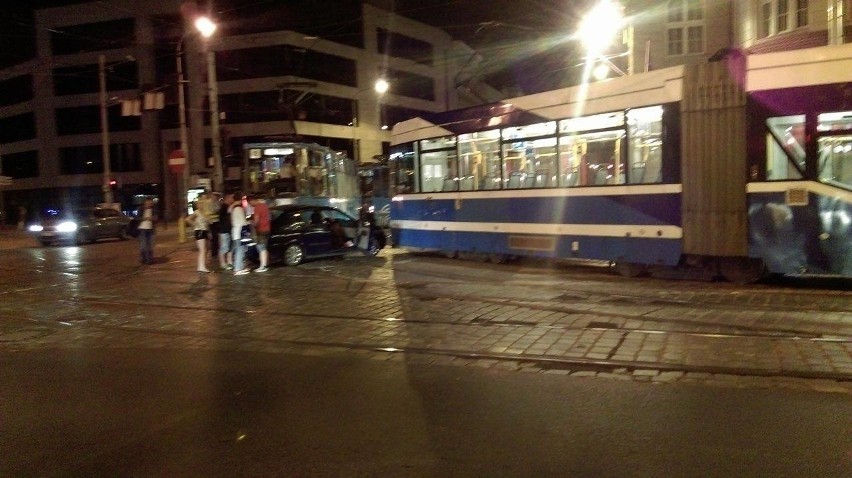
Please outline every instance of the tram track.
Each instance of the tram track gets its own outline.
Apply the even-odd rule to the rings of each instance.
[[[720,337],[763,338],[799,340],[830,340],[823,334],[809,334],[793,331],[778,331],[744,330],[740,327],[731,327],[731,332],[699,332],[641,328],[610,327],[604,323],[591,321],[591,326],[580,327],[561,324],[540,324],[532,322],[504,321],[470,321],[398,318],[394,317],[377,317],[304,313],[288,311],[262,311],[231,308],[190,306],[167,304],[152,304],[141,302],[108,300],[82,297],[78,301],[88,303],[109,305],[118,307],[139,306],[202,312],[215,312],[235,314],[263,314],[267,316],[286,318],[294,317],[304,319],[320,318],[347,321],[382,323],[409,324],[482,327],[539,328],[565,331],[606,330],[628,331],[633,333],[678,335],[702,337]],[[831,341],[852,342],[852,336],[830,337]],[[721,329],[716,323],[711,328]]]
[[[574,326],[563,324],[542,324],[531,322],[509,321],[470,321],[398,318],[394,317],[377,317],[304,313],[289,311],[248,310],[241,308],[210,307],[167,304],[153,304],[146,302],[106,300],[101,298],[81,297],[65,301],[109,306],[122,308],[137,307],[199,312],[209,312],[238,315],[262,315],[266,317],[309,319],[324,319],[353,322],[406,324],[484,328],[500,327],[557,330],[565,332],[600,331],[625,332],[652,335],[664,335],[712,338],[742,338],[845,343],[852,343],[852,336],[842,335],[810,334],[797,331],[753,330],[738,326],[730,327],[721,327],[717,324],[708,327],[718,330],[711,331],[666,330],[661,328],[635,328],[619,326],[610,323],[590,321],[587,326]],[[43,323],[63,323],[69,325],[68,320],[29,319],[28,320]],[[71,321],[89,324],[95,323],[88,319],[82,318]],[[731,329],[727,331],[719,331],[724,328]]]
[[[852,374],[838,372],[771,369],[755,367],[656,362],[632,360],[628,361],[615,359],[611,355],[605,359],[557,356],[545,354],[488,352],[435,347],[419,347],[391,341],[380,344],[370,344],[324,340],[306,340],[262,337],[236,333],[216,333],[121,325],[100,324],[84,319],[77,321],[60,320],[56,321],[26,317],[19,317],[12,320],[45,327],[66,327],[82,326],[99,330],[154,336],[236,342],[241,344],[254,343],[284,347],[288,346],[396,354],[407,356],[427,356],[512,363],[527,367],[532,366],[544,370],[560,370],[572,372],[631,373],[642,370],[648,371],[689,373],[751,377],[790,378],[832,380],[845,383],[852,382]],[[709,338],[760,338],[770,340],[809,340],[819,342],[819,338],[772,337],[716,334],[679,333],[685,335]],[[658,334],[680,334],[675,332],[633,329],[621,332]],[[330,319],[324,315],[300,314],[300,318]],[[518,325],[502,324],[501,327],[522,327]],[[412,323],[426,323],[422,321],[408,321]],[[366,320],[352,317],[347,319]],[[380,321],[384,319],[366,319]],[[471,325],[454,323],[453,325]],[[847,336],[844,341],[851,340]]]
[[[281,269],[280,274],[263,276],[262,282],[200,276],[172,265],[150,275],[168,296],[183,297],[192,290],[205,292],[226,288],[230,297],[241,297],[262,285],[260,303],[230,306],[227,297],[222,302],[192,303],[182,299],[166,303],[121,298],[115,284],[99,289],[97,285],[112,282],[120,271],[117,267],[79,292],[61,302],[59,314],[44,312],[44,319],[30,313],[24,320],[40,329],[86,330],[126,333],[201,340],[233,341],[238,344],[253,342],[279,349],[291,346],[422,356],[505,362],[541,369],[605,372],[647,370],[773,377],[816,378],[852,382],[843,365],[833,369],[768,367],[756,354],[753,365],[745,359],[711,364],[668,359],[657,361],[637,359],[624,360],[620,350],[643,337],[662,337],[671,342],[697,341],[712,347],[723,342],[734,356],[743,348],[765,351],[794,347],[819,352],[823,347],[837,345],[849,350],[850,334],[819,333],[819,329],[708,322],[699,318],[678,317],[678,308],[712,307],[722,312],[747,309],[758,312],[796,311],[793,306],[779,311],[776,306],[759,303],[723,304],[717,295],[703,303],[699,300],[663,300],[663,293],[635,294],[623,289],[616,294],[598,290],[600,283],[543,284],[533,279],[510,277],[509,285],[548,291],[551,297],[547,300],[494,297],[490,289],[507,286],[507,282],[482,273],[477,279],[486,295],[472,295],[452,288],[471,280],[469,272],[456,277],[418,274],[435,280],[404,280],[388,285],[388,274],[379,279],[371,273],[351,271],[346,267]],[[537,336],[546,333],[602,336],[612,345],[599,357],[571,356],[558,352],[537,353],[535,348],[501,351],[499,346],[490,351],[485,341],[460,345],[453,337],[477,337],[495,335]],[[525,314],[500,313],[497,319],[461,312],[454,317],[443,311],[478,310],[475,303],[582,316],[576,323],[522,318]],[[399,302],[400,313],[387,316],[371,315],[361,292],[379,294]],[[359,299],[358,313],[333,314],[310,310],[312,303],[327,303],[352,294]],[[62,284],[48,280],[46,285],[6,290],[4,300],[27,302]],[[223,317],[216,332],[195,329],[193,324],[178,317]],[[666,317],[629,313],[630,308],[638,305],[651,310],[667,309]],[[5,346],[29,335],[22,332],[0,341]],[[408,305],[429,313],[406,318]],[[372,332],[395,328],[403,333],[386,336]],[[291,304],[275,299],[285,294],[291,294],[297,299]],[[303,334],[291,335],[288,326],[296,323]],[[265,335],[248,330],[255,327],[275,332]],[[138,320],[130,315],[142,311],[153,312]],[[332,332],[352,329],[351,338]],[[802,308],[798,312],[817,313],[816,307]],[[319,291],[313,278],[327,281]],[[690,290],[691,297],[700,297],[702,290]],[[67,277],[67,271],[45,271]],[[146,326],[148,318],[160,326]],[[175,320],[168,319],[172,310]]]
[[[638,320],[658,324],[652,330],[663,330],[667,332],[681,332],[670,327],[677,326],[703,329],[702,333],[709,333],[726,335],[818,338],[824,335],[796,328],[737,324],[721,324],[693,318],[680,318],[671,313],[664,317],[655,317],[652,310],[641,314],[596,310],[590,310],[586,304],[599,305],[603,308],[624,307],[657,307],[661,308],[696,307],[695,303],[679,300],[665,301],[652,297],[621,293],[617,294],[582,291],[565,292],[554,300],[521,300],[483,296],[472,297],[468,294],[440,293],[428,288],[434,285],[454,285],[445,281],[416,281],[401,283],[395,287],[381,286],[381,281],[373,281],[372,288],[390,292],[398,288],[405,289],[414,299],[429,301],[439,300],[462,301],[472,301],[503,306],[523,307],[533,310],[592,316],[606,322]],[[266,281],[264,291],[274,293],[277,289],[283,293],[306,292],[313,290],[312,286],[306,284],[303,288],[290,282],[279,287]],[[711,302],[714,308],[739,311],[776,312],[771,306],[736,306]],[[580,330],[588,327],[572,327],[561,324],[534,324],[569,330]],[[178,279],[160,278],[159,282],[185,286],[186,281]],[[791,307],[784,310],[805,313],[823,312],[812,308],[799,308]],[[26,291],[33,292],[32,287],[24,289],[3,290],[3,295]],[[215,309],[220,312],[241,313],[243,309]],[[512,325],[511,323],[482,321],[483,325],[494,324]],[[61,284],[51,284],[37,288],[43,290],[59,286]],[[342,280],[362,282],[361,278],[342,278]],[[368,318],[339,317],[345,319],[372,320]],[[456,321],[442,321],[437,323],[453,324],[460,323]],[[570,304],[584,304],[581,308]],[[64,271],[53,271],[65,275]],[[166,307],[177,307],[172,305],[162,305]],[[555,288],[561,292],[565,288]],[[518,325],[534,325],[527,323]]]

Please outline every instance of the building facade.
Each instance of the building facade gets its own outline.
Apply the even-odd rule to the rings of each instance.
[[[634,25],[632,47],[633,72],[639,72],[676,65],[705,62],[716,54],[731,48],[740,49],[747,53],[762,53],[797,49],[852,41],[852,0],[625,0],[624,5],[629,24]]]
[[[383,153],[388,140],[387,126],[418,111],[439,111],[466,105],[470,102],[452,84],[473,52],[441,30],[358,2],[335,2],[335,13],[311,8],[256,12],[217,1],[217,10],[231,13],[217,20],[218,32],[206,40],[196,33],[191,20],[201,13],[188,3],[141,0],[115,0],[39,10],[35,12],[37,55],[33,60],[0,71],[0,174],[12,177],[12,185],[1,189],[8,222],[15,222],[19,205],[27,208],[31,217],[43,208],[101,203],[108,188],[121,208],[130,209],[145,195],[156,196],[167,219],[177,218],[183,192],[181,179],[168,168],[166,158],[181,146],[177,83],[178,55],[185,79],[189,185],[208,184],[214,173],[214,134],[220,139],[223,174],[230,185],[241,173],[241,143],[293,135],[343,152],[360,161]],[[378,96],[372,84],[383,77],[392,85],[387,93]],[[218,101],[218,109],[209,100],[212,93]],[[220,128],[214,133],[214,116],[219,120]],[[207,78],[210,64],[216,76]],[[106,111],[106,124],[102,123],[101,110]]]

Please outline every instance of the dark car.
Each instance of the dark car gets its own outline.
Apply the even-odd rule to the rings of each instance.
[[[110,208],[89,207],[64,210],[47,210],[40,221],[30,225],[28,229],[44,245],[48,245],[61,242],[69,242],[77,244],[83,244],[106,238],[128,239],[127,228],[132,219],[121,212]]]
[[[386,245],[386,239],[382,230],[369,224],[359,224],[358,220],[333,207],[301,205],[283,205],[270,207],[271,229],[268,245],[270,263],[281,262],[291,266],[299,264],[309,259],[338,256],[357,250],[369,255],[375,255]],[[253,240],[245,239],[249,246],[248,259],[256,261],[257,253]]]

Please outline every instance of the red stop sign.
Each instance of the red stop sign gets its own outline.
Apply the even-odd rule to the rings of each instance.
[[[173,173],[178,174],[182,173],[186,164],[186,157],[183,151],[179,149],[175,149],[169,153],[168,161],[168,165],[170,169]]]

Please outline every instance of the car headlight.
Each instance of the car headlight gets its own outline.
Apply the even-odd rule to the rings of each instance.
[[[77,224],[73,222],[69,221],[64,222],[60,223],[57,226],[57,231],[60,232],[72,232],[76,230],[77,230]]]
[[[30,225],[28,229],[31,232],[39,232],[43,231],[43,226],[35,224],[34,225]]]

